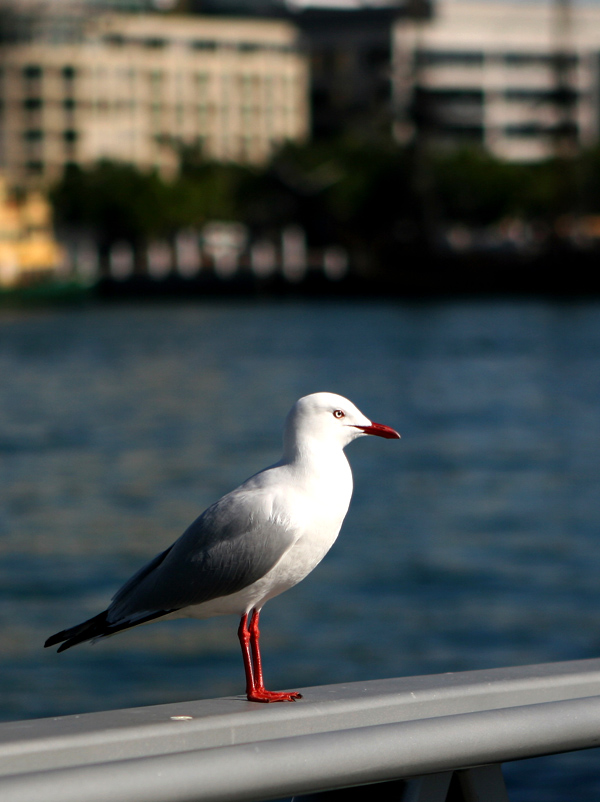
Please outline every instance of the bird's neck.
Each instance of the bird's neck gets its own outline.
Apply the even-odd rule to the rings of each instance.
[[[290,466],[290,468],[300,476],[305,476],[321,482],[329,477],[350,475],[350,482],[351,477],[349,464],[343,449],[336,444],[324,443],[317,439],[306,439],[301,442],[294,442],[286,443],[282,461]]]

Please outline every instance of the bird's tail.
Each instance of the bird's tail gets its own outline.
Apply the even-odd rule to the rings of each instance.
[[[110,636],[119,632],[159,618],[173,611],[169,610],[162,610],[139,614],[126,619],[111,622],[108,618],[108,609],[98,615],[76,626],[59,632],[47,639],[44,646],[49,647],[61,643],[57,651],[61,652],[74,646],[87,641]]]
[[[109,634],[110,626],[107,620],[107,609],[98,615],[80,624],[68,629],[59,632],[47,639],[44,645],[48,647],[61,643],[58,652],[61,652],[78,644],[89,640]]]

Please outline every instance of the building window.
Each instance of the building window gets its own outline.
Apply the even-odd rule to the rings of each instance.
[[[26,142],[38,142],[42,140],[44,135],[42,129],[28,129],[23,133],[23,137]]]
[[[209,78],[208,74],[203,72],[204,73],[195,73],[194,78],[195,90],[202,100],[205,98],[207,93],[208,83]]]
[[[28,97],[23,102],[23,106],[27,111],[38,110],[42,108],[43,102],[41,98],[37,97]]]
[[[26,162],[25,168],[27,173],[30,175],[39,175],[43,174],[44,170],[44,165],[43,161],[39,160],[31,160]]]
[[[240,42],[237,46],[237,50],[244,53],[257,52],[265,48],[258,43],[254,42]]]
[[[436,103],[454,103],[459,102],[480,105],[483,103],[483,91],[479,89],[459,88],[453,89],[424,89],[422,90],[430,100]]]
[[[76,75],[75,67],[71,65],[67,65],[62,68],[62,76],[65,80],[70,81],[74,79]]]
[[[42,67],[38,65],[29,64],[31,65],[26,65],[23,69],[23,77],[28,80],[38,79],[42,77]]]
[[[164,75],[161,71],[156,70],[150,72],[149,76],[150,84],[150,91],[153,97],[154,98],[158,97],[162,91]]]
[[[196,40],[192,42],[192,48],[196,50],[209,51],[214,51],[217,49],[218,45],[217,41],[213,40]]]
[[[197,113],[198,129],[202,131],[206,131],[207,125],[208,113],[206,104],[204,104],[197,106]]]
[[[150,108],[151,114],[151,124],[154,130],[161,126],[162,118],[162,105],[159,103],[152,103]]]
[[[417,86],[413,101],[415,117],[422,128],[433,132],[464,128],[465,129],[480,128],[483,124],[483,118],[484,96],[483,91],[478,89],[433,89]]]
[[[239,76],[239,84],[242,100],[246,104],[251,104],[253,97],[253,89],[254,85],[253,76],[249,74],[244,74]]]
[[[63,131],[64,151],[67,158],[70,159],[74,158],[75,154],[76,147],[76,143],[79,137],[78,132],[72,129],[67,129]]]
[[[578,54],[560,54],[538,53],[516,52],[509,52],[504,54],[503,59],[506,65],[517,67],[544,66],[549,67],[556,66],[559,61],[561,66],[567,66],[571,67],[576,66],[579,62]]]
[[[483,52],[477,51],[433,51],[421,50],[416,52],[415,56],[416,64],[423,67],[430,66],[436,67],[442,66],[479,67],[483,65],[484,60],[484,56]]]
[[[544,89],[510,88],[505,91],[504,96],[507,101],[530,103],[540,104],[545,103],[559,104],[563,105],[575,103],[579,97],[579,92],[570,88],[561,89],[560,92],[555,89]]]
[[[512,138],[517,138],[530,139],[539,137],[551,133],[550,129],[539,123],[532,122],[528,123],[515,125],[510,125],[505,127],[504,132],[505,136]]]
[[[40,129],[29,129],[23,132],[24,148],[26,158],[33,162],[39,160],[43,152],[43,148],[44,132]]]

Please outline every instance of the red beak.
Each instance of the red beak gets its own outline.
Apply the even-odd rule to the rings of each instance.
[[[378,423],[372,422],[370,426],[362,426],[358,425],[354,427],[361,430],[366,434],[379,436],[388,439],[400,439],[400,434],[391,427]]]

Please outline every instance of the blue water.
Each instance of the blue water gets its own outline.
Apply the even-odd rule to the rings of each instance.
[[[347,448],[355,478],[355,496],[340,539],[320,567],[298,587],[268,604],[263,615],[263,645],[268,686],[279,688],[600,656],[600,304],[496,301],[441,303],[207,303],[95,306],[70,310],[0,312],[0,624],[2,629],[0,715],[3,721],[242,693],[243,677],[234,619],[156,624],[60,655],[41,648],[45,637],[103,609],[113,592],[140,564],[170,543],[207,504],[279,455],[282,420],[295,398],[310,392],[328,389],[350,397],[369,417],[399,429],[403,440],[362,439]],[[513,802],[576,802],[600,796],[600,757],[593,752],[514,764],[506,769]]]

